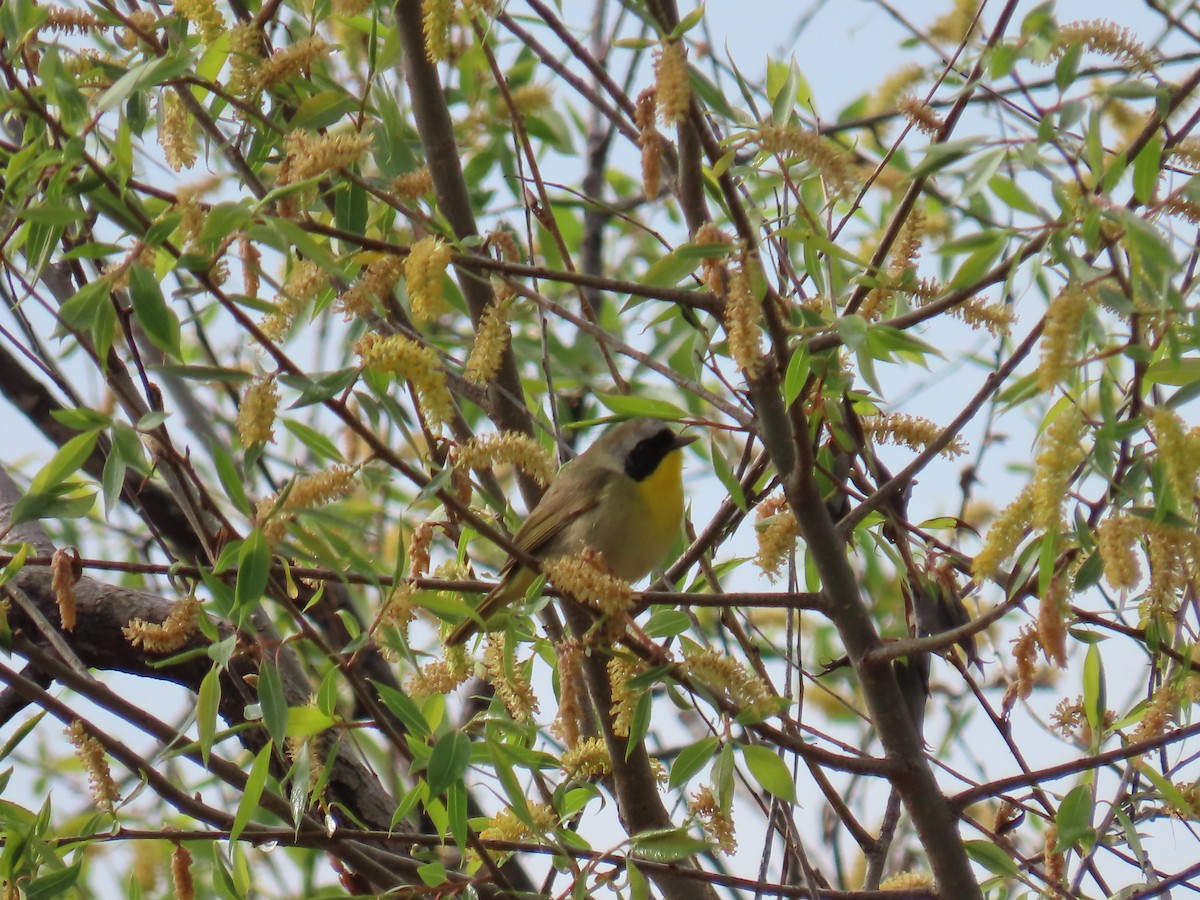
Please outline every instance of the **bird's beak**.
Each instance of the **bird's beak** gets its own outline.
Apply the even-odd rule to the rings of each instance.
[[[699,435],[695,434],[687,435],[676,435],[673,444],[672,449],[677,450],[681,449],[698,439]]]

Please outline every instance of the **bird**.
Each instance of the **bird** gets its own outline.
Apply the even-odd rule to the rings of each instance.
[[[513,537],[514,546],[539,560],[578,555],[588,548],[599,553],[611,574],[634,584],[663,563],[677,536],[683,513],[682,450],[698,436],[678,434],[661,420],[634,417],[610,429],[576,458],[563,466]],[[475,616],[458,623],[445,640],[447,647],[464,643],[497,612],[523,597],[538,573],[510,557],[501,570],[499,582],[475,610]]]

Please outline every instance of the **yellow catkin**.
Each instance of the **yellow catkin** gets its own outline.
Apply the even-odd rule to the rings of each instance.
[[[1010,557],[1025,536],[1032,517],[1033,503],[1033,489],[1030,485],[1025,487],[1015,500],[998,515],[988,532],[983,544],[972,565],[972,575],[977,582],[982,582],[995,576],[999,570],[1000,564]]]
[[[171,871],[176,900],[195,900],[196,896],[191,868],[192,858],[189,852],[181,845],[177,845],[173,853],[171,863]]]
[[[74,630],[76,623],[76,601],[74,589],[82,574],[82,561],[76,548],[57,548],[51,559],[52,589],[55,594],[62,629],[69,632]]]
[[[407,639],[409,625],[415,620],[418,608],[415,602],[415,594],[416,588],[409,582],[399,582],[393,586],[379,614],[379,625],[397,629]]]
[[[635,121],[639,129],[638,144],[641,149],[641,166],[643,190],[647,199],[652,201],[658,198],[662,184],[662,162],[666,141],[656,128],[655,120],[657,108],[656,90],[651,87],[642,91],[638,96],[635,107]]]
[[[244,394],[238,409],[237,428],[242,446],[248,448],[258,443],[270,443],[274,438],[273,427],[279,402],[278,389],[274,374],[253,381]]]
[[[543,803],[528,803],[528,810],[532,828],[523,822],[508,808],[502,810],[490,819],[488,824],[480,832],[480,837],[485,840],[510,841],[524,841],[551,831],[555,828],[559,819],[552,807]]]
[[[1051,49],[1050,60],[1056,60],[1062,57],[1071,46],[1081,46],[1087,51],[1108,57],[1118,62],[1146,71],[1152,71],[1155,66],[1154,54],[1135,38],[1131,29],[1118,25],[1110,20],[1094,19],[1071,22],[1059,26],[1056,40]]]
[[[261,262],[262,255],[257,246],[248,235],[242,234],[239,238],[239,256],[242,268],[244,292],[247,297],[257,298],[260,286]]]
[[[1052,300],[1047,311],[1045,325],[1041,341],[1041,353],[1037,376],[1040,389],[1048,390],[1065,380],[1078,365],[1078,352],[1080,329],[1084,317],[1092,305],[1090,292],[1077,285],[1068,285]]]
[[[223,35],[227,29],[223,14],[217,8],[213,0],[176,0],[175,5],[176,11],[187,19],[197,30],[205,44],[211,44]]]
[[[268,338],[275,341],[283,339],[306,304],[317,296],[328,285],[328,277],[320,266],[309,260],[297,260],[287,278],[271,312],[267,313],[260,323],[260,327]]]
[[[1179,713],[1181,694],[1177,686],[1168,682],[1159,686],[1143,711],[1140,721],[1130,736],[1130,740],[1134,743],[1153,739],[1164,734]]]
[[[258,75],[263,45],[263,34],[261,29],[254,21],[237,24],[229,33],[229,60],[230,72],[225,86],[237,97],[247,97],[255,93],[258,87]]]
[[[505,353],[511,341],[510,318],[515,300],[511,297],[502,297],[498,294],[497,299],[486,307],[480,319],[472,348],[464,365],[464,378],[475,384],[487,384],[497,377]]]
[[[365,368],[400,376],[408,379],[416,390],[422,410],[433,424],[443,424],[453,417],[454,401],[446,385],[445,374],[435,353],[402,336],[383,336],[369,332],[356,343],[355,350]]]
[[[762,366],[762,343],[761,324],[763,317],[762,303],[754,292],[749,269],[751,261],[743,254],[730,274],[728,301],[725,312],[725,321],[729,342],[730,354],[749,380],[753,380],[760,374]]]
[[[417,699],[423,699],[436,694],[448,694],[466,681],[471,674],[473,668],[463,645],[445,648],[445,658],[428,663],[421,670],[410,675],[405,685],[407,691]]]
[[[568,776],[579,779],[606,777],[612,773],[612,760],[607,746],[602,738],[594,737],[581,740],[576,746],[565,751],[560,758],[560,767]]]
[[[485,469],[504,464],[515,466],[525,472],[543,486],[547,486],[557,470],[555,459],[534,437],[517,432],[503,432],[497,434],[479,435],[471,438],[459,448],[458,465],[464,468]]]
[[[1200,569],[1200,536],[1193,527],[1178,527],[1172,524],[1144,522],[1143,528],[1148,550],[1150,577],[1145,599],[1139,610],[1144,619],[1156,619],[1165,623],[1172,622],[1179,606],[1180,595],[1186,590],[1195,588]]]
[[[374,310],[376,303],[386,301],[400,281],[404,270],[404,262],[401,258],[389,255],[380,257],[368,264],[357,281],[349,288],[336,298],[334,305],[347,321],[365,316]]]
[[[64,731],[68,741],[74,746],[76,754],[88,776],[89,785],[96,807],[112,815],[115,811],[115,805],[121,798],[116,784],[113,779],[103,747],[98,740],[87,731],[82,721],[77,719]]]
[[[526,84],[512,90],[510,94],[512,105],[518,113],[527,115],[547,108],[551,105],[553,98],[553,91],[550,85],[544,84]]]
[[[584,712],[580,694],[580,686],[582,674],[579,668],[581,657],[581,646],[577,639],[569,638],[556,647],[559,693],[558,711],[551,730],[568,749],[577,745],[581,737]]]
[[[351,167],[361,161],[370,149],[371,141],[370,135],[358,133],[331,133],[319,135],[303,130],[289,132],[284,142],[284,149],[289,166],[291,181],[298,181]]]
[[[137,10],[127,15],[130,26],[121,29],[118,39],[118,43],[123,49],[132,50],[136,48],[141,38],[138,32],[151,33],[157,30],[159,18],[152,10]]]
[[[614,735],[625,738],[630,735],[630,729],[636,708],[638,697],[628,686],[629,680],[642,670],[640,664],[633,660],[615,655],[607,664],[607,670],[613,702],[610,713]]]
[[[1196,489],[1197,472],[1200,467],[1200,461],[1185,429],[1185,423],[1178,413],[1167,407],[1155,408],[1150,420],[1151,428],[1158,450],[1158,455],[1166,471],[1168,481],[1175,496],[1177,507],[1184,515],[1191,517]]]
[[[1056,825],[1047,825],[1044,837],[1044,866],[1047,880],[1050,885],[1061,885],[1065,877],[1065,858],[1062,852],[1058,847],[1058,831]],[[1058,890],[1052,890],[1052,896],[1059,896]]]
[[[1017,670],[1016,693],[1022,699],[1027,699],[1032,692],[1036,677],[1037,656],[1039,647],[1036,628],[1031,624],[1023,627],[1013,641],[1013,655]]]
[[[937,42],[957,44],[966,40],[978,30],[976,15],[980,5],[980,0],[953,0],[952,8],[929,25],[927,31],[931,39]]]
[[[925,77],[925,68],[916,63],[908,63],[884,77],[875,91],[867,101],[866,112],[871,115],[876,115],[889,112],[896,108],[898,101],[909,94],[911,89]]]
[[[728,252],[721,252],[702,258],[701,263],[703,281],[710,291],[719,296],[726,294],[729,288]],[[696,231],[692,241],[698,245],[719,245],[723,247],[732,247],[732,240],[729,235],[715,224],[710,222],[701,225]]]
[[[198,630],[198,618],[202,614],[200,603],[193,595],[172,604],[170,614],[160,623],[152,623],[139,618],[132,618],[121,632],[133,647],[139,647],[151,653],[162,654],[172,653],[182,649]]]
[[[821,175],[832,195],[845,199],[852,197],[860,184],[851,157],[839,146],[814,132],[795,125],[780,125],[772,123],[763,123],[757,130],[756,141],[761,149],[785,158],[798,157],[808,163]]]
[[[874,416],[865,416],[860,420],[864,433],[875,438],[880,443],[906,447],[919,452],[924,450],[940,436],[943,430],[939,425],[922,417],[898,413],[886,413]],[[956,436],[939,452],[948,458],[953,459],[966,453],[967,447],[961,436]]]
[[[268,90],[284,83],[296,76],[308,71],[316,63],[329,55],[333,48],[321,36],[312,36],[300,40],[276,52],[259,66],[254,78],[254,86],[263,90]]]
[[[439,238],[430,236],[422,239],[413,244],[404,265],[403,272],[413,316],[417,321],[432,321],[444,314],[447,310],[443,281],[452,255],[450,247]]]
[[[1097,532],[1097,546],[1104,565],[1104,578],[1114,590],[1127,591],[1136,587],[1141,579],[1137,550],[1143,530],[1143,521],[1127,514],[1117,514],[1109,516],[1101,522]]]
[[[86,34],[90,32],[105,30],[111,27],[92,12],[80,9],[70,9],[59,6],[47,6],[45,19],[38,28],[39,33],[43,31],[48,31],[60,34]]]
[[[730,701],[739,708],[763,712],[772,704],[773,697],[765,683],[738,660],[713,649],[693,649],[685,652],[682,668],[687,675],[702,682],[707,689]]]
[[[543,562],[543,569],[548,577],[557,587],[577,600],[597,610],[605,615],[622,621],[626,612],[633,606],[635,595],[629,583],[611,574],[603,561],[602,555],[590,548],[577,555],[559,557]]]
[[[927,891],[935,887],[935,883],[931,873],[923,871],[902,871],[881,881],[878,890],[888,892],[898,892]]]
[[[1084,455],[1079,445],[1080,433],[1079,421],[1073,410],[1063,410],[1045,430],[1036,459],[1032,491],[1032,521],[1035,527],[1044,531],[1060,530],[1065,527],[1064,512],[1071,478]]]
[[[429,571],[431,560],[430,548],[434,534],[434,523],[429,520],[425,520],[413,531],[408,548],[408,555],[410,566],[410,578],[417,579],[425,576]]]
[[[372,0],[334,0],[332,6],[333,14],[344,17],[351,17],[361,15],[368,11],[371,8]]]
[[[412,202],[431,192],[433,187],[432,175],[427,165],[395,178],[392,183],[392,192],[401,202]]]
[[[944,126],[944,122],[927,103],[912,96],[905,96],[899,101],[897,108],[914,127],[921,132],[930,136],[936,136],[940,134]]]
[[[1038,640],[1047,661],[1065,670],[1067,663],[1067,629],[1065,616],[1070,596],[1070,577],[1063,572],[1053,578],[1049,586],[1040,599],[1037,627]]]
[[[778,581],[795,548],[800,532],[798,524],[783,495],[779,494],[763,501],[757,507],[755,531],[759,548],[754,561],[766,577],[773,583]]]
[[[487,680],[501,699],[513,720],[519,723],[531,723],[539,708],[538,700],[533,691],[529,676],[529,666],[517,663],[508,652],[506,639],[504,633],[488,633],[483,656],[483,663]]]
[[[426,55],[431,62],[438,62],[449,58],[451,49],[450,32],[454,11],[454,0],[422,0],[422,18]]]
[[[329,469],[295,479],[291,488],[261,500],[256,511],[256,522],[268,539],[273,541],[282,537],[288,523],[297,511],[318,507],[347,496],[354,489],[354,479],[358,471],[355,467],[336,465]]]
[[[735,826],[729,810],[723,810],[718,802],[711,786],[704,785],[691,795],[687,802],[690,813],[695,816],[705,833],[716,843],[719,851],[731,856],[737,849]]]
[[[997,337],[1007,337],[1015,320],[1015,314],[1010,306],[1002,302],[991,302],[982,297],[974,297],[962,303],[956,305],[948,311],[950,315],[961,320],[975,330],[982,329]]]
[[[665,124],[674,124],[684,121],[688,115],[691,99],[691,87],[684,45],[680,41],[667,39],[656,51],[654,63],[655,81],[655,92],[659,117]]]
[[[192,168],[197,160],[196,141],[188,112],[173,90],[165,90],[162,97],[163,106],[161,124],[158,134],[159,143],[169,166],[176,172]]]

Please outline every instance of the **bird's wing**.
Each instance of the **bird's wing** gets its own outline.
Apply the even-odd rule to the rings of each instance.
[[[537,556],[561,531],[601,502],[606,484],[612,474],[602,469],[596,469],[583,476],[565,480],[560,477],[554,481],[542,499],[526,519],[514,537],[514,543],[518,548]]]

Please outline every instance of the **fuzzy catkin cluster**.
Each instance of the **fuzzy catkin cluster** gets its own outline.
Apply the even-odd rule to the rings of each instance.
[[[95,804],[102,810],[110,814],[115,813],[115,804],[121,799],[119,791],[111,773],[103,747],[98,740],[87,731],[82,721],[77,719],[64,731],[68,741],[74,746],[77,756],[88,775],[89,785]]]
[[[557,469],[555,460],[535,438],[522,433],[509,431],[495,434],[473,436],[458,449],[458,466],[464,469],[485,469],[504,464],[512,465],[524,472],[543,486],[549,485]]]
[[[483,655],[483,663],[487,679],[501,699],[513,720],[520,723],[531,723],[539,708],[538,701],[531,684],[528,664],[519,664],[508,650],[506,636],[502,633],[488,633]]]
[[[273,427],[280,399],[277,384],[274,375],[269,375],[253,381],[245,392],[239,405],[237,419],[237,428],[242,446],[247,449],[258,443],[270,443],[274,437]]]
[[[198,630],[198,617],[202,614],[199,600],[192,595],[174,603],[168,616],[160,623],[152,623],[139,618],[132,618],[122,630],[123,634],[133,647],[140,647],[148,652],[160,654],[172,653],[182,649]]]
[[[422,411],[433,424],[443,424],[453,417],[453,398],[446,385],[445,374],[434,351],[400,335],[385,336],[370,332],[358,340],[354,348],[364,368],[395,375],[408,379],[415,388]]]
[[[403,265],[403,272],[413,317],[418,321],[432,321],[447,311],[443,280],[452,255],[450,247],[439,238],[430,236],[421,239],[412,245],[408,256]]]
[[[621,619],[634,603],[635,595],[629,583],[611,574],[604,563],[602,555],[587,547],[583,552],[575,556],[558,557],[544,562],[543,569],[548,577],[557,587],[577,600],[614,619]]]

